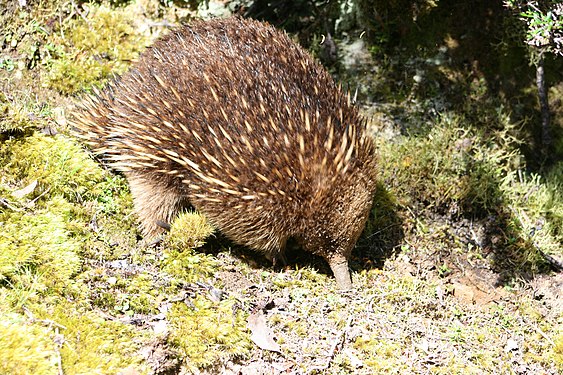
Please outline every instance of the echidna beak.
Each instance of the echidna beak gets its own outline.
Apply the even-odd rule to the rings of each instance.
[[[339,290],[343,291],[347,291],[352,289],[352,283],[349,269],[348,265],[348,261],[343,257],[337,256],[329,259],[329,264],[336,280],[337,286]]]

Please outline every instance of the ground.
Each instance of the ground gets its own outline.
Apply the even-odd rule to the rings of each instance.
[[[204,374],[463,373],[560,374],[563,370],[563,180],[562,145],[556,142],[551,162],[538,162],[535,140],[533,86],[526,66],[485,53],[477,36],[456,29],[430,30],[431,20],[419,16],[419,35],[439,35],[438,41],[423,42],[407,35],[400,49],[366,42],[350,32],[337,41],[341,61],[329,67],[344,85],[357,88],[358,103],[371,128],[379,153],[380,181],[370,218],[351,259],[354,291],[339,292],[325,261],[294,248],[289,249],[288,264],[275,267],[261,255],[232,243],[195,211],[182,214],[160,241],[146,241],[140,236],[125,178],[101,165],[72,135],[66,119],[80,96],[126,70],[142,50],[173,24],[203,14],[226,13],[224,4],[211,2],[209,8],[144,0],[127,3],[0,2],[3,45],[0,54],[0,352],[0,374]],[[554,73],[550,92],[556,139],[561,139],[563,79]],[[516,83],[502,70],[516,67],[522,78]]]

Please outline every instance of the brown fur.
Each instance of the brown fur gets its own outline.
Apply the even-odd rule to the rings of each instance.
[[[366,133],[365,124],[340,88],[336,86],[328,73],[285,34],[261,22],[232,18],[191,24],[175,30],[155,43],[129,72],[102,92],[87,98],[75,115],[74,123],[81,137],[113,167],[124,172],[129,182],[144,235],[151,236],[162,231],[156,221],[170,222],[181,208],[189,202],[208,217],[213,224],[234,241],[262,251],[271,258],[282,256],[287,239],[293,236],[305,250],[324,256],[331,266],[341,288],[351,287],[347,260],[367,218],[375,188],[375,157],[372,143]]]

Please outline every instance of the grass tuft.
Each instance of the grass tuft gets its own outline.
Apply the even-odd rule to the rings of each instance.
[[[194,251],[194,249],[202,246],[206,238],[212,234],[214,229],[203,215],[195,212],[187,212],[180,215],[172,224],[171,229],[164,242],[164,251],[163,270],[172,275],[177,279],[187,282],[196,282],[203,278],[211,277],[217,269],[218,264],[212,256]]]
[[[197,296],[193,299],[189,299],[188,303],[174,303],[170,316],[170,321],[173,328],[172,341],[181,352],[187,363],[188,368],[194,371],[198,368],[217,365],[230,359],[246,356],[252,348],[246,328],[246,314],[241,311],[234,300],[230,299],[215,303],[202,296]]]

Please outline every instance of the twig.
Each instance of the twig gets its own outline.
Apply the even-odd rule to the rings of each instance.
[[[86,23],[89,27],[91,27],[91,23],[90,22],[86,17],[83,12],[79,9],[77,4],[76,4],[74,0],[71,0],[71,4],[74,9],[81,17]]]
[[[55,346],[55,350],[57,358],[58,371],[58,375],[64,375],[64,371],[62,365],[62,357],[60,351],[61,348],[65,341],[64,339],[64,335],[60,334],[59,332],[59,328],[55,326],[55,334],[54,341],[56,345]]]
[[[542,331],[540,327],[535,324],[533,324],[534,329],[545,339],[551,344],[549,345],[555,346],[555,344],[553,340]]]
[[[33,314],[29,309],[24,306],[23,309],[24,312],[27,316],[31,323],[39,323],[44,325],[50,328],[54,327],[55,333],[54,339],[53,339],[55,346],[54,350],[55,350],[58,369],[58,375],[64,375],[64,371],[62,365],[62,358],[60,350],[65,341],[64,335],[59,332],[60,329],[66,329],[66,327],[52,320],[48,319],[36,319]]]
[[[320,371],[328,369],[334,358],[338,345],[344,342],[347,331],[351,325],[353,318],[351,315],[348,319],[347,324],[337,338],[334,339],[325,364],[321,366],[315,366],[311,368],[306,372],[309,374],[315,371]]]
[[[0,204],[1,204],[16,212],[20,212],[23,210],[11,205],[8,201],[7,199],[3,198],[0,197]]]
[[[372,233],[364,239],[371,239],[375,236],[380,234],[393,227],[396,227],[400,225],[401,224],[394,223],[392,224],[385,226],[387,227],[382,228],[379,230],[373,233]]]
[[[146,26],[150,28],[154,27],[158,27],[173,28],[178,27],[178,24],[169,22],[169,21],[164,20],[166,21],[158,22],[149,22]]]
[[[44,325],[49,327],[53,327],[53,325],[57,329],[61,328],[62,329],[66,329],[66,327],[52,320],[48,319],[36,319],[33,314],[28,308],[24,307],[23,308],[23,309],[25,313],[31,321],[33,323],[40,323]]]
[[[550,255],[541,250],[538,245],[535,244],[535,241],[533,244],[536,249],[544,259],[545,260],[557,271],[562,272],[563,270],[563,261],[561,261]]]
[[[66,38],[64,34],[62,19],[62,14],[61,16],[62,10],[61,8],[58,13],[58,17],[60,30],[61,36],[63,40],[66,40]]]
[[[33,205],[34,205],[36,201],[43,197],[45,195],[50,192],[51,188],[50,186],[49,188],[42,192],[42,193],[32,200],[25,205],[25,208],[29,208]]]

